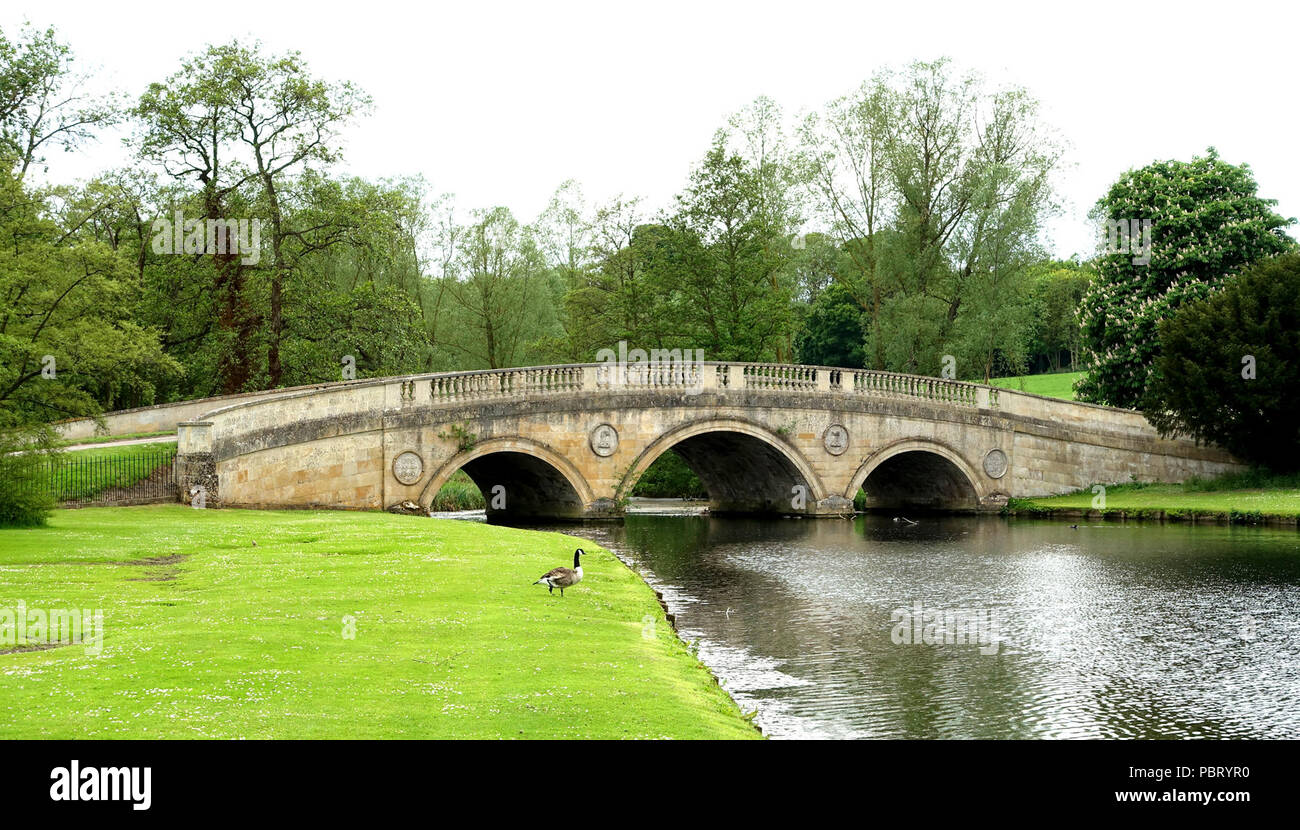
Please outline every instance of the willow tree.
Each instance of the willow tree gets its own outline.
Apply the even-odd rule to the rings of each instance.
[[[525,365],[537,354],[536,344],[560,333],[555,311],[563,289],[547,265],[532,229],[520,223],[505,207],[476,213],[471,223],[458,229],[456,248],[439,280],[438,328],[433,333],[434,346],[451,355],[457,368],[502,368]]]
[[[934,373],[947,353],[965,356],[964,374],[987,372],[990,353],[1016,353],[1027,335],[1024,315],[1007,313],[1007,303],[1020,297],[1023,270],[1041,254],[1037,241],[1043,224],[1054,208],[1051,179],[1062,154],[1052,131],[1040,121],[1037,101],[1020,87],[991,88],[976,74],[955,74],[946,60],[912,64],[901,72],[884,72],[807,120],[801,130],[805,178],[826,223],[851,257],[856,269],[839,277],[868,313],[868,359],[878,368]]]

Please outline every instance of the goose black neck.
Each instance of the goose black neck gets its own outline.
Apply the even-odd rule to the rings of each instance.
[[[574,556],[574,568],[577,569],[580,565],[580,557],[583,552],[583,549],[576,549]]]

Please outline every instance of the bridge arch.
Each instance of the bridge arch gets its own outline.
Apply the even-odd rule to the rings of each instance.
[[[638,454],[618,488],[619,497],[626,496],[649,467],[666,451],[673,449],[700,478],[708,491],[714,511],[801,513],[792,507],[793,486],[802,485],[807,488],[805,502],[809,512],[827,495],[819,477],[801,452],[762,424],[736,418],[706,418],[682,424],[664,433]]]
[[[443,463],[421,492],[418,502],[427,509],[443,486],[457,470],[463,469],[480,489],[488,503],[487,512],[489,519],[510,517],[529,518],[582,518],[596,500],[592,488],[575,465],[560,453],[542,443],[523,437],[485,439]],[[493,508],[493,487],[504,485],[505,510]]]
[[[980,506],[986,494],[979,475],[958,450],[943,442],[925,438],[905,438],[890,443],[878,449],[865,459],[853,476],[843,496],[851,501],[860,489],[867,490],[869,507],[913,507],[947,509],[974,509]]]

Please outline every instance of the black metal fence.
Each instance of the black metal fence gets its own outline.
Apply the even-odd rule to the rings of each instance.
[[[64,453],[45,462],[42,474],[37,480],[55,500],[67,506],[143,504],[177,500],[176,467],[176,446],[170,445],[153,447],[146,445],[120,448],[126,452],[103,453],[94,451]]]

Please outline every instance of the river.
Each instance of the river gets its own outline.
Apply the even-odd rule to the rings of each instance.
[[[1069,523],[992,517],[918,517],[914,526],[882,516],[815,520],[726,518],[691,515],[629,515],[625,523],[546,527],[589,538],[611,549],[663,593],[682,635],[746,711],[755,710],[764,733],[779,738],[1300,738],[1300,535],[1294,530],[1172,524]]]

